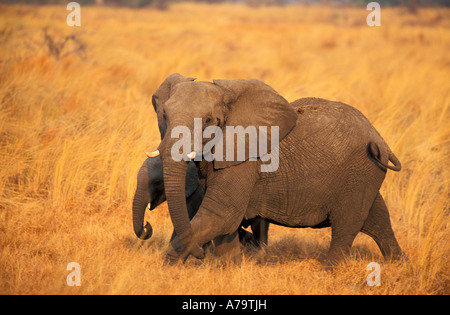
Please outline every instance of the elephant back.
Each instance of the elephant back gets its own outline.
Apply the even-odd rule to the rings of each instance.
[[[338,200],[347,190],[359,185],[379,189],[386,175],[367,157],[367,146],[370,141],[377,143],[382,150],[389,150],[383,139],[363,114],[356,109],[343,103],[316,98],[305,98],[291,103],[298,116],[296,125],[289,135],[280,142],[279,157],[279,169],[274,172],[261,173],[254,190],[259,199],[251,199],[249,210],[262,211],[263,217],[270,218],[277,217],[277,222],[289,226],[312,226],[317,225],[324,221],[330,211],[331,200]],[[298,204],[305,208],[298,212]]]

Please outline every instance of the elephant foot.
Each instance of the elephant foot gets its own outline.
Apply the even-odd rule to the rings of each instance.
[[[390,262],[396,262],[405,263],[409,263],[410,261],[409,257],[401,250],[400,251],[400,252],[394,254],[388,255],[384,255],[384,257],[385,261]]]
[[[231,263],[239,266],[242,262],[242,246],[239,240],[239,235],[238,231],[235,232],[228,235],[216,237],[214,240],[215,250],[215,254],[219,257],[222,262],[227,263]]]
[[[179,248],[175,249],[175,247],[171,244],[169,244],[169,246],[164,256],[164,260],[163,265],[173,265],[181,261],[184,263],[189,256],[190,255],[191,255],[198,259],[204,259],[205,255],[204,253],[204,249],[197,244],[190,245],[188,249],[181,249]]]
[[[175,265],[176,264],[180,261],[180,257],[178,253],[171,244],[170,244],[164,255],[163,264],[163,266],[171,265]]]

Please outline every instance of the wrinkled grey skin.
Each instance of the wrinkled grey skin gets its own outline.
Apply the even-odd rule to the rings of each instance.
[[[148,221],[144,228],[143,224],[145,212],[148,204],[150,204],[149,211],[153,210],[166,200],[164,187],[163,168],[161,158],[159,156],[146,159],[138,172],[136,192],[133,201],[133,225],[134,231],[137,237],[147,241],[152,235],[153,228]],[[197,212],[203,199],[203,190],[199,181],[197,168],[193,162],[189,162],[185,184],[185,195],[189,219],[192,219]],[[248,227],[250,224],[256,235],[254,235],[239,227],[239,236],[240,242],[244,245],[250,245],[255,248],[259,248],[263,244],[267,245],[268,235],[268,223],[264,222],[259,218],[252,219],[254,220],[242,222],[241,226]],[[176,236],[175,231],[172,235],[171,240]]]
[[[385,257],[398,259],[404,256],[393,233],[387,208],[379,191],[388,168],[398,171],[402,166],[383,139],[370,123],[358,110],[342,103],[313,98],[301,99],[291,105],[273,89],[259,80],[216,80],[212,82],[194,82],[179,75],[174,75],[166,79],[174,82],[167,94],[169,98],[164,103],[154,98],[160,130],[164,129],[159,150],[162,158],[166,195],[170,214],[177,236],[172,241],[166,254],[167,261],[183,260],[190,254],[198,258],[205,257],[201,246],[213,239],[222,238],[223,242],[231,246],[238,241],[237,230],[243,219],[251,219],[259,216],[273,223],[290,227],[310,227],[314,228],[331,227],[332,236],[328,257],[328,264],[335,264],[348,253],[358,232],[366,233],[374,239]],[[171,156],[171,148],[178,139],[170,137],[172,129],[177,126],[187,126],[193,135],[194,118],[202,118],[203,126],[216,125],[223,129],[224,136],[226,126],[257,126],[279,126],[279,167],[275,172],[265,173],[260,172],[261,160],[250,160],[247,153],[245,161],[198,161],[201,173],[207,183],[207,188],[202,204],[191,222],[186,208],[185,179],[188,165],[185,161],[175,162]],[[388,166],[390,160],[395,166]]]
[[[152,235],[152,228],[149,222],[146,222],[145,228],[143,225],[144,217],[147,206],[150,204],[149,210],[153,210],[166,200],[164,188],[164,181],[162,171],[162,162],[160,157],[155,157],[146,159],[139,170],[137,177],[137,186],[133,201],[132,211],[133,215],[133,225],[134,231],[137,237],[147,241]],[[203,199],[203,191],[198,180],[197,169],[191,161],[186,175],[185,194],[189,218],[191,219],[197,211]]]

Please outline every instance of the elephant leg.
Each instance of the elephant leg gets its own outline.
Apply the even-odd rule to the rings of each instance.
[[[328,254],[327,261],[327,265],[330,266],[336,265],[342,258],[348,256],[350,252],[351,247],[354,240],[359,231],[355,229],[351,229],[345,228],[346,231],[339,231],[342,230],[338,227],[332,227],[332,237]]]
[[[252,222],[251,227],[254,236],[256,240],[257,245],[258,249],[261,245],[267,245],[268,243],[268,236],[269,222],[263,219],[258,217]]]
[[[205,198],[201,208],[191,221],[191,226],[194,235],[192,243],[201,246],[219,237],[219,241],[219,243],[226,242],[224,243],[231,242],[233,245],[235,241],[239,242],[238,228],[246,209],[243,209],[240,214],[233,213],[224,218],[222,212],[213,212],[209,210],[210,199]],[[179,259],[186,260],[189,254],[189,249],[183,248],[178,244],[179,242],[178,236],[175,237],[170,244],[165,257],[166,262],[171,263],[175,262]],[[221,235],[228,235],[233,234],[232,243],[227,237],[224,241],[220,239]],[[226,246],[223,248],[230,248]],[[234,236],[234,231],[236,235]]]
[[[241,243],[239,240],[239,235],[238,231],[234,231],[236,232],[223,236],[219,236],[214,239],[215,251],[216,255],[221,258],[224,262],[229,261],[234,263],[240,265],[242,261],[242,257],[241,253],[242,247]]]
[[[379,247],[384,257],[388,259],[408,259],[401,249],[396,239],[393,231],[391,225],[389,213],[386,205],[379,191],[371,207],[367,218],[361,230],[364,233],[372,237]]]
[[[198,212],[190,222],[193,233],[193,239],[189,242],[194,246],[201,246],[219,236],[226,235],[236,232],[242,221],[250,198],[251,190],[249,187],[253,187],[256,177],[257,171],[256,164],[245,165],[248,163],[244,163],[228,169],[218,171],[211,176],[205,196]],[[184,249],[178,243],[178,236],[172,241],[167,253],[166,258],[169,262],[177,258],[186,259],[192,248]]]
[[[251,246],[257,248],[259,245],[254,236],[255,235],[247,231],[241,227],[239,227],[238,231],[240,243],[244,246]]]
[[[330,247],[328,254],[328,265],[335,265],[344,257],[348,256],[353,242],[356,236],[361,230],[366,219],[371,205],[375,197],[375,193],[371,193],[370,190],[360,186],[360,190],[352,194],[349,194],[340,200],[333,211],[330,217],[332,233],[332,237]]]
[[[214,239],[218,236],[216,229],[214,227],[219,223],[221,219],[203,210],[201,208],[191,221],[191,225],[193,232],[194,236],[191,244],[197,244],[202,247],[207,243]],[[189,254],[189,249],[182,247],[179,243],[179,238],[175,233],[174,236],[170,243],[165,255],[165,263],[174,263],[180,259],[184,261],[188,258]]]

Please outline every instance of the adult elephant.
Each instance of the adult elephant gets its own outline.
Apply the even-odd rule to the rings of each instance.
[[[198,258],[205,257],[201,246],[210,240],[222,237],[230,244],[238,242],[237,230],[243,218],[249,219],[259,216],[273,223],[291,227],[309,227],[318,228],[331,226],[332,236],[328,257],[329,263],[335,263],[348,252],[357,233],[361,231],[371,236],[376,242],[385,257],[399,258],[403,255],[392,230],[387,208],[379,191],[388,169],[400,171],[400,163],[383,139],[366,118],[357,110],[342,103],[318,99],[301,100],[297,110],[272,88],[260,81],[253,80],[216,80],[212,83],[206,82],[183,81],[172,86],[168,94],[169,99],[157,108],[159,127],[165,130],[159,149],[162,158],[166,195],[170,214],[177,236],[171,243],[166,254],[168,260],[184,259],[190,254]],[[207,190],[197,215],[189,222],[184,193],[188,158],[195,158],[207,183]],[[202,159],[195,136],[195,118],[201,118],[201,131],[210,126],[217,126],[223,134],[215,144],[214,159]],[[250,136],[234,142],[234,134],[227,135],[226,128],[238,126],[265,132],[268,150],[251,150]],[[181,125],[189,130],[192,138],[190,153],[184,152],[184,160],[174,159],[179,147],[178,136]],[[270,162],[279,161],[273,168],[264,168],[269,157]],[[245,150],[243,156],[236,153],[243,146]],[[211,139],[202,139],[201,145],[205,145]],[[395,166],[388,165],[390,160]]]
[[[149,221],[144,225],[144,218],[147,207],[151,212],[166,200],[164,185],[163,171],[162,162],[160,156],[153,156],[147,152],[148,157],[143,163],[138,172],[137,179],[137,186],[133,201],[132,211],[133,215],[133,225],[134,231],[137,237],[143,240],[148,240],[152,235],[153,229]],[[189,219],[193,218],[197,212],[203,199],[205,189],[201,184],[198,177],[198,171],[196,165],[191,160],[188,165],[185,181],[185,195],[187,208]],[[259,218],[241,222],[241,226],[246,227],[251,226],[253,234],[239,227],[239,238],[242,245],[248,245],[258,249],[263,245],[267,245],[268,237],[268,229],[269,223]],[[171,242],[176,235],[176,232],[172,232]]]
[[[133,200],[132,213],[133,211],[133,228],[135,233],[138,238],[145,240],[149,239],[152,235],[153,229],[149,222],[144,223],[145,212],[148,204],[150,212],[166,200],[162,163],[159,153],[147,153],[149,158],[145,160],[138,172],[136,191]],[[198,176],[198,166],[191,161],[188,164],[187,172],[185,178],[185,194],[188,218],[192,219],[197,212],[202,200],[207,187],[204,178],[201,181]],[[169,98],[171,92],[176,85],[182,82],[190,82],[196,80],[193,78],[185,77],[177,73],[168,76],[152,96],[152,103],[158,118],[158,126],[160,131],[161,139],[165,137],[167,126],[163,110],[163,105]],[[247,220],[243,220],[238,230],[239,240],[242,245],[250,245],[258,249],[263,245],[268,245],[268,235],[269,223],[261,218],[258,217]],[[227,251],[236,251],[235,248],[227,246],[220,237],[215,244],[221,244],[222,249],[218,248],[217,252],[227,254]],[[250,226],[253,234],[243,229]],[[170,241],[172,241],[176,234],[174,230]]]

